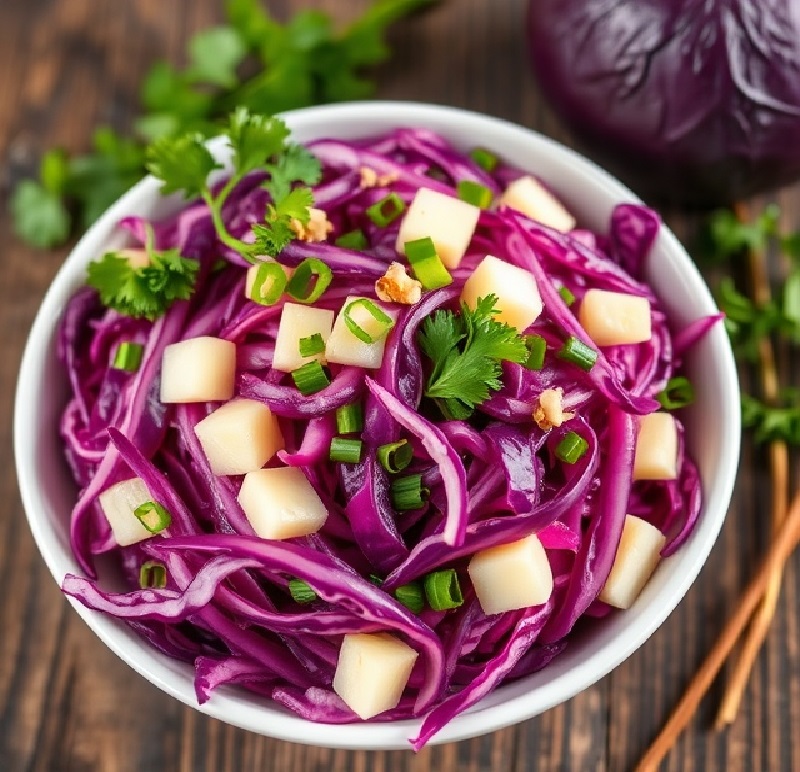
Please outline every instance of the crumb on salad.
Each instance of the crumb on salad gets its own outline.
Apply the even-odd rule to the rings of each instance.
[[[359,168],[360,178],[360,188],[385,187],[396,181],[399,177],[398,173],[394,172],[379,174],[373,169],[365,166]]]
[[[326,211],[310,207],[309,212],[309,222],[305,225],[295,218],[291,220],[290,225],[291,229],[299,240],[309,242],[316,242],[325,241],[328,235],[333,229],[333,225],[328,221]]]
[[[375,288],[377,297],[384,302],[392,302],[412,305],[418,302],[421,297],[422,286],[420,282],[412,278],[408,275],[404,266],[397,262],[392,262],[383,276],[376,281]]]
[[[540,394],[538,404],[533,413],[533,419],[542,430],[546,431],[552,428],[561,426],[563,422],[574,417],[575,413],[568,412],[564,412],[562,403],[563,397],[563,389],[560,387],[546,389]]]

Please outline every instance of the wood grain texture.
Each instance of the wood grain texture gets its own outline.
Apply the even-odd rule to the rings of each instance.
[[[207,0],[1,0],[0,9],[0,317],[4,354],[0,368],[0,659],[0,771],[7,772],[236,772],[253,770],[335,772],[508,772],[630,769],[658,730],[728,616],[769,537],[765,456],[746,445],[734,501],[720,540],[697,582],[675,612],[646,645],[610,675],[569,702],[523,724],[483,737],[413,753],[336,751],[286,743],[244,732],[204,716],[158,691],[110,653],[67,606],[34,547],[19,500],[11,450],[11,413],[16,374],[27,331],[45,290],[66,252],[33,252],[14,239],[5,209],[12,183],[32,170],[42,149],[58,144],[76,152],[86,148],[92,127],[103,121],[124,129],[135,114],[138,83],[154,58],[182,61],[186,40],[194,31],[221,19],[220,2]],[[378,70],[379,97],[441,102],[486,112],[530,126],[568,142],[569,138],[539,98],[528,67],[522,29],[526,0],[445,0],[433,10],[398,25],[392,36],[396,58]],[[800,565],[796,555],[789,564],[776,620],[754,671],[738,721],[724,734],[708,732],[720,692],[711,693],[697,718],[662,767],[675,772],[800,770],[800,745],[792,739],[800,726]],[[365,6],[365,0],[274,0],[269,7],[281,18],[302,7],[319,6],[344,21]],[[796,227],[800,187],[781,192],[780,203]],[[675,214],[667,218],[680,237],[689,241],[697,222]],[[785,351],[781,365],[791,366]]]

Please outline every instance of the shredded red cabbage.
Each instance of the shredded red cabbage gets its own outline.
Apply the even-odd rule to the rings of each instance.
[[[175,217],[152,224],[158,248],[176,248],[202,265],[193,299],[177,302],[153,324],[104,309],[93,290],[80,290],[66,308],[57,345],[73,392],[60,423],[67,459],[80,492],[71,517],[72,549],[86,576],[66,576],[62,590],[92,608],[120,617],[166,655],[195,663],[197,700],[204,703],[220,684],[239,684],[315,722],[344,723],[359,719],[331,689],[340,643],[346,633],[393,632],[420,654],[399,704],[373,720],[424,719],[412,746],[418,750],[448,722],[498,686],[543,668],[568,645],[576,622],[610,612],[597,598],[611,569],[626,513],[646,519],[668,536],[663,556],[671,555],[689,537],[702,508],[698,470],[685,452],[681,427],[677,480],[631,482],[638,417],[658,409],[655,397],[679,369],[681,356],[718,320],[713,316],[673,332],[642,270],[661,224],[658,216],[641,205],[618,205],[604,235],[581,230],[561,234],[506,207],[484,212],[452,286],[427,293],[414,306],[400,306],[379,370],[330,365],[330,386],[304,397],[288,376],[271,367],[282,302],[266,308],[243,296],[245,261],[218,241],[205,204],[193,203]],[[460,286],[487,253],[530,271],[540,290],[545,310],[526,332],[542,336],[552,350],[570,336],[592,344],[558,289],[566,286],[579,303],[589,287],[648,297],[652,308],[652,340],[641,344],[604,347],[589,372],[551,356],[540,371],[505,362],[501,387],[467,420],[445,420],[423,393],[430,366],[419,348],[418,333],[425,319],[439,309],[457,310]],[[432,132],[402,128],[376,139],[349,143],[328,139],[309,144],[324,168],[314,198],[335,228],[329,243],[292,243],[278,259],[291,268],[310,256],[327,262],[335,279],[316,305],[338,311],[347,295],[375,296],[375,282],[397,256],[394,246],[400,222],[378,227],[364,211],[391,190],[408,204],[421,185],[453,195],[458,181],[471,179],[498,195],[520,172],[502,164],[491,175]],[[165,345],[202,334],[225,338],[237,344],[237,395],[262,401],[278,416],[286,447],[269,463],[301,469],[330,512],[321,532],[299,539],[272,541],[257,537],[236,498],[242,478],[214,476],[193,429],[216,405],[163,405],[159,400],[160,361]],[[464,567],[474,552],[525,538],[537,533],[551,563],[555,590],[543,605],[492,616],[483,614]],[[128,548],[117,546],[97,501],[100,492],[135,475],[173,518],[168,530]],[[454,610],[412,613],[395,598],[393,590],[440,568],[456,568],[465,602]],[[404,438],[414,448],[410,471],[421,475],[430,496],[418,510],[396,512],[391,497],[392,476],[376,461],[376,448]],[[245,178],[225,204],[223,217],[232,235],[245,239],[268,202],[261,173]],[[363,457],[358,464],[331,463],[327,451],[336,432],[335,410],[358,400],[364,408]],[[555,387],[563,389],[563,410],[573,413],[558,427],[542,428],[532,418],[541,392]],[[110,592],[99,587],[92,562],[99,552],[116,555],[128,592]],[[135,374],[108,365],[120,339],[144,345],[142,365]],[[560,461],[554,451],[570,430],[578,432],[589,445],[575,464]],[[146,560],[164,564],[167,586],[140,589],[139,569]],[[335,236],[361,228],[369,245],[361,252],[333,245]],[[288,590],[290,578],[305,581],[317,596],[310,607],[299,606]],[[358,184],[364,166],[387,178],[377,189]],[[146,222],[130,216],[121,224],[141,244]]]

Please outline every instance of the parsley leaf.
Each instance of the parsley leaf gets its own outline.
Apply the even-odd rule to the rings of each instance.
[[[188,76],[194,80],[229,88],[236,84],[236,70],[247,54],[247,45],[237,30],[227,26],[219,26],[195,34],[189,42],[190,64]]]
[[[153,320],[164,314],[174,300],[186,300],[193,294],[199,263],[195,260],[182,257],[176,249],[156,253],[148,247],[149,265],[135,269],[125,257],[115,252],[106,253],[101,260],[89,263],[87,270],[87,283],[97,290],[104,305],[128,316]]]
[[[755,251],[763,251],[771,238],[777,234],[780,210],[775,204],[766,207],[759,217],[753,223],[744,223],[729,209],[719,210],[711,215],[709,226],[710,235],[717,257],[729,257],[737,254],[747,249]]]
[[[233,162],[237,175],[243,176],[265,165],[268,160],[284,152],[285,143],[290,133],[284,122],[278,118],[262,115],[253,115],[245,107],[240,107],[231,115],[228,131],[231,146],[234,154]]]
[[[418,340],[423,351],[433,361],[433,369],[426,385],[425,395],[436,399],[445,414],[454,417],[466,418],[475,407],[488,399],[491,392],[501,389],[502,360],[523,363],[527,356],[525,341],[514,328],[495,319],[497,297],[491,294],[479,299],[474,310],[462,303],[460,316],[451,311],[439,310],[424,320]]]
[[[754,438],[756,442],[768,442],[776,440],[781,440],[791,444],[800,444],[800,397],[795,391],[784,394],[784,404],[776,405],[769,405],[747,394],[742,394],[741,401],[743,427],[754,429]]]
[[[61,243],[68,237],[70,229],[69,215],[62,199],[59,195],[48,190],[41,184],[33,180],[23,180],[16,188],[12,195],[10,205],[14,223],[14,227],[16,234],[33,246],[47,248]]]
[[[179,137],[164,137],[149,146],[146,154],[148,171],[163,182],[162,193],[166,195],[175,192],[182,191],[187,198],[193,198],[201,195],[207,188],[207,178],[213,170],[221,168],[205,145],[201,134],[190,133]]]

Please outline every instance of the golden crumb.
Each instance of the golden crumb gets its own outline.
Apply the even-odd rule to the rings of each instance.
[[[327,216],[324,210],[313,208],[309,208],[309,222],[305,225],[298,220],[293,218],[290,223],[290,227],[298,239],[302,241],[313,242],[325,241],[328,235],[333,229],[333,225],[328,221]]]
[[[533,410],[533,419],[542,430],[546,431],[552,428],[561,426],[563,422],[574,417],[575,413],[564,412],[562,406],[563,390],[560,386],[555,388],[546,389],[540,394],[537,407]]]
[[[375,290],[379,299],[385,302],[392,302],[412,305],[418,302],[421,297],[422,286],[420,282],[410,277],[401,263],[392,262],[383,276],[376,281]]]

